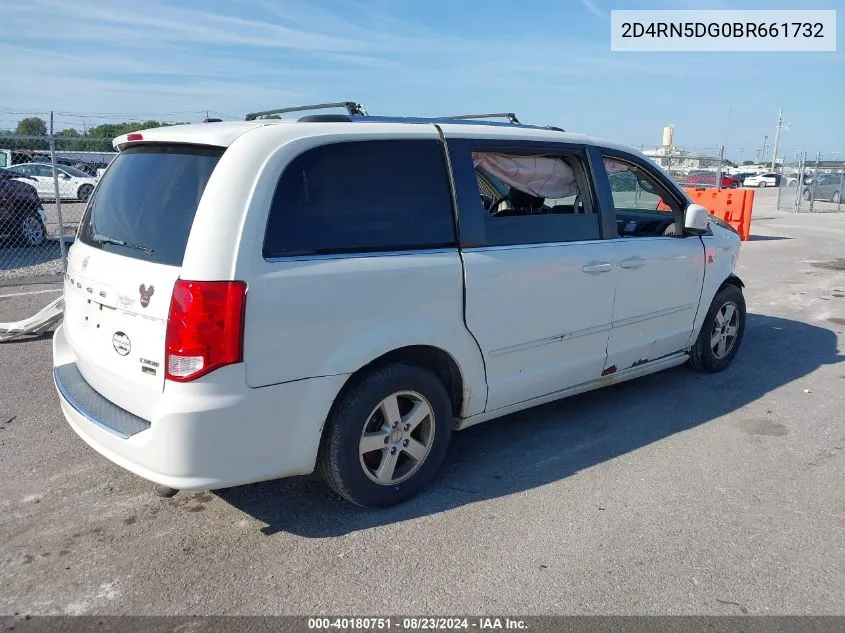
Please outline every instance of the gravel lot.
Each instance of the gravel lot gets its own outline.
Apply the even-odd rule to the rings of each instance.
[[[519,414],[456,433],[443,474],[431,490],[403,506],[385,511],[365,511],[334,498],[316,477],[303,477],[210,493],[182,493],[169,500],[153,496],[150,485],[116,467],[87,448],[62,419],[51,384],[50,338],[0,345],[0,613],[193,614],[444,613],[599,614],[845,614],[845,425],[845,357],[841,352],[845,318],[845,213],[792,216],[774,210],[774,192],[759,192],[752,240],[744,245],[737,272],[745,279],[750,318],[745,341],[735,364],[723,374],[705,376],[680,368]],[[0,321],[29,316],[53,297],[54,286],[31,285],[0,288]]]

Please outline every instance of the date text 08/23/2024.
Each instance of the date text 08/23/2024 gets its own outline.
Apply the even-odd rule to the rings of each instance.
[[[308,618],[308,630],[369,630],[367,631],[396,629],[405,630],[469,630],[473,629],[484,630],[523,630],[527,628],[525,620],[505,617],[488,617],[405,617],[398,618],[384,617],[334,617]]]

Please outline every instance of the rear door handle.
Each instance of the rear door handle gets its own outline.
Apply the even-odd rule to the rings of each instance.
[[[590,274],[594,274],[608,272],[612,270],[612,264],[605,262],[592,262],[582,267],[582,270],[586,273]]]
[[[642,258],[636,256],[631,258],[623,260],[619,263],[621,268],[632,269],[636,269],[641,267],[645,265],[645,260]]]

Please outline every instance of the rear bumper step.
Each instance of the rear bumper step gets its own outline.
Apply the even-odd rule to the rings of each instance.
[[[99,427],[121,438],[126,439],[151,427],[151,423],[119,407],[104,397],[96,391],[87,383],[77,367],[76,363],[68,363],[54,367],[54,380],[57,388],[61,395],[69,405],[88,420]]]

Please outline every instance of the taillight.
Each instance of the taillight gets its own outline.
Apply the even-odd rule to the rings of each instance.
[[[138,133],[129,133],[127,136],[127,141],[139,141],[143,140],[143,138],[142,134]]]
[[[241,281],[191,281],[179,279],[175,283],[170,305],[166,335],[166,378],[173,381],[188,382],[225,365],[241,362],[246,284]]]

